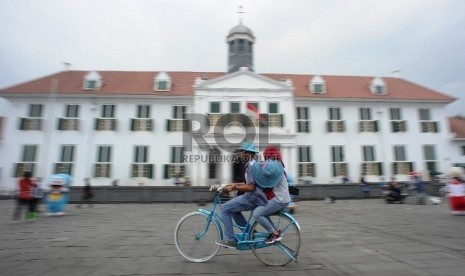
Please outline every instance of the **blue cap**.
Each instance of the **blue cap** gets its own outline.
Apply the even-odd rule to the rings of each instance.
[[[243,151],[245,151],[254,153],[258,153],[258,152],[255,148],[255,147],[252,143],[244,142],[243,144],[242,142],[241,149]]]

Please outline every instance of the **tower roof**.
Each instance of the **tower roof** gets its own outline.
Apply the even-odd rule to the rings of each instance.
[[[230,31],[228,35],[229,36],[233,35],[234,34],[246,34],[252,36],[250,37],[254,37],[253,33],[250,28],[246,26],[241,23],[239,23],[239,24],[233,27]]]

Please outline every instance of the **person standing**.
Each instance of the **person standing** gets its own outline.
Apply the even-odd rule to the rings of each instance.
[[[75,206],[78,208],[80,208],[84,206],[84,204],[87,204],[88,207],[93,207],[93,205],[91,201],[94,195],[93,192],[92,187],[90,183],[90,179],[88,178],[86,178],[84,179],[85,185],[83,188],[81,203]]]
[[[21,219],[21,213],[23,207],[27,206],[27,211],[26,216],[27,220],[32,221],[36,221],[35,199],[33,195],[33,189],[35,189],[37,185],[32,179],[32,173],[28,171],[23,173],[23,178],[19,180],[18,185],[18,192],[17,205],[13,215],[13,220],[18,221]]]
[[[465,183],[462,177],[463,169],[457,167],[453,167],[449,173],[449,180],[446,186],[446,195],[448,198],[451,211],[451,214],[456,215],[465,215]]]
[[[366,181],[364,176],[361,176],[360,181],[360,182],[362,186],[363,197],[365,198],[369,198],[370,191],[370,187],[367,181]]]

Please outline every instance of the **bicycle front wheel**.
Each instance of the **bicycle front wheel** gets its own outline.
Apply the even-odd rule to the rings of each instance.
[[[176,248],[181,255],[188,260],[194,262],[206,262],[215,256],[219,249],[219,246],[215,244],[215,241],[220,240],[220,227],[217,221],[209,218],[209,216],[200,212],[194,212],[186,215],[180,220],[176,226],[174,236]]]
[[[283,266],[296,259],[300,248],[301,239],[300,236],[300,231],[297,225],[288,217],[282,214],[274,214],[269,216],[275,228],[280,230],[282,234],[282,240],[270,245],[265,245],[264,240],[264,233],[267,233],[267,230],[257,222],[255,222],[251,229],[251,240],[262,240],[251,247],[254,254],[258,260],[267,265],[274,266]]]

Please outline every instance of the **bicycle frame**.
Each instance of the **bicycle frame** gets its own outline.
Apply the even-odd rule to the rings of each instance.
[[[234,223],[234,227],[241,229],[241,233],[236,233],[236,239],[238,240],[236,248],[239,250],[249,250],[253,248],[251,247],[260,248],[270,246],[264,242],[268,237],[268,233],[256,233],[251,241],[249,238],[252,225],[254,225],[255,221],[252,216],[252,212],[251,211],[246,225],[242,227],[235,224]],[[214,199],[212,205],[209,210],[205,209],[199,209],[199,211],[207,216],[207,224],[204,232],[199,234],[198,239],[204,235],[208,230],[213,219],[215,224],[219,225],[220,231],[220,238],[223,239],[223,229],[222,225],[223,221],[222,217],[217,212],[217,207],[221,207],[221,201],[220,192],[217,191]],[[294,224],[300,230],[301,229],[299,224],[293,216],[283,210],[281,214],[289,218],[293,222],[281,230],[286,233],[287,228]],[[296,261],[296,256],[294,256],[286,246],[280,243],[277,243],[277,246],[288,256],[293,260]]]

